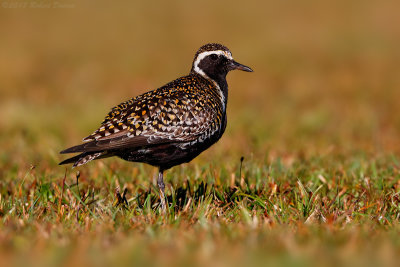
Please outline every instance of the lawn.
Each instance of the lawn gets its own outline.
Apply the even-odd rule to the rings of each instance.
[[[400,74],[400,20],[397,15],[400,5],[397,1],[336,1],[330,4],[317,1],[301,1],[230,3],[206,1],[200,3],[166,2],[111,4],[107,1],[76,2],[66,0],[57,2],[46,1],[51,7],[23,4],[32,2],[3,1],[0,10],[0,151],[0,266],[93,265],[241,266],[246,265],[302,266],[394,266],[400,261]],[[114,159],[95,161],[75,169],[57,164],[66,157],[58,154],[62,149],[77,144],[97,127],[111,107],[129,98],[158,87],[189,72],[195,51],[206,42],[221,42],[230,48],[236,61],[254,68],[254,73],[232,72],[229,76],[228,130],[219,142],[190,163],[173,168],[164,174],[169,207],[165,215],[161,214],[156,183],[157,170],[151,166]]]

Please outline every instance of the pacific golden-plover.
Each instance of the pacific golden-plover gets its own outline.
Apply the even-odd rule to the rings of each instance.
[[[159,168],[159,173],[157,182],[160,192],[161,205],[164,211],[166,210],[164,192],[163,172],[172,167],[184,163],[189,162],[220,139],[225,130],[227,122],[226,110],[228,97],[228,85],[225,77],[229,71],[236,69],[252,73],[252,69],[233,60],[230,50],[221,44],[211,43],[201,47],[195,55],[189,75],[181,77],[157,89],[138,96],[120,104],[112,109],[95,132],[83,139],[84,143],[64,150],[59,153],[81,153],[61,162],[59,165],[73,163],[74,167],[85,164],[92,160],[116,156],[128,161],[146,163]]]

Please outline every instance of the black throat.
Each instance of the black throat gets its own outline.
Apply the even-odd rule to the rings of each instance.
[[[211,79],[215,82],[216,82],[223,94],[225,101],[225,105],[227,104],[228,94],[228,85],[226,79],[226,72],[225,74],[221,74],[214,77],[208,77]]]

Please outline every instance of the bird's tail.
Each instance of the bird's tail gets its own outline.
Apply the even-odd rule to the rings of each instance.
[[[76,167],[87,163],[93,160],[103,158],[109,156],[106,154],[108,153],[104,151],[102,152],[85,152],[73,157],[67,159],[59,163],[59,165],[74,163],[72,167]]]

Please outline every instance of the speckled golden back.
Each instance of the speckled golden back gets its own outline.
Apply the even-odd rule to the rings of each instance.
[[[90,141],[114,137],[126,134],[128,137],[141,136],[145,136],[153,139],[166,139],[183,142],[192,141],[198,138],[207,138],[217,132],[221,124],[224,113],[221,95],[213,83],[198,75],[189,75],[177,79],[162,87],[138,96],[120,104],[112,109],[108,114],[98,130],[83,140]]]

